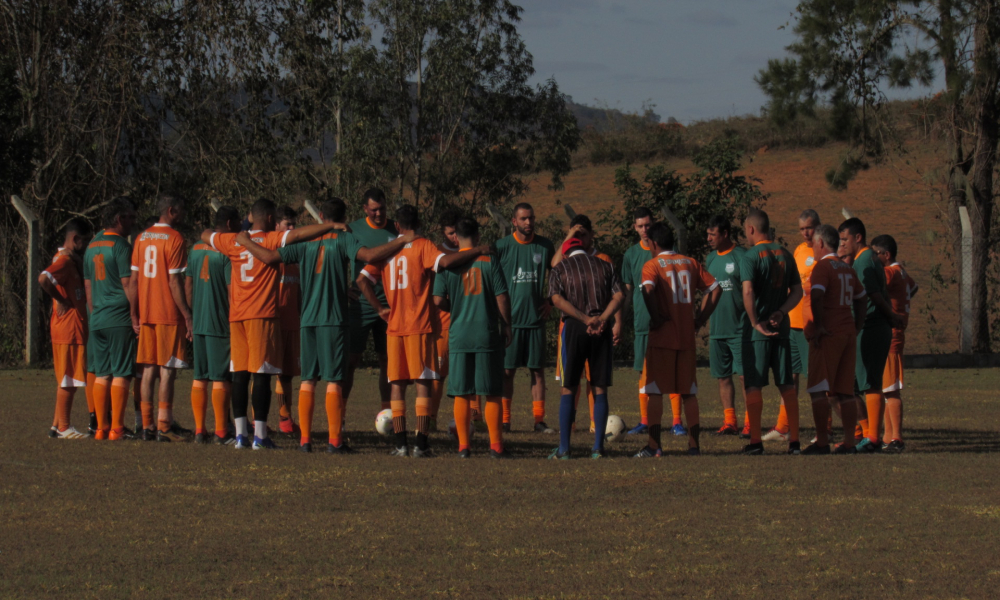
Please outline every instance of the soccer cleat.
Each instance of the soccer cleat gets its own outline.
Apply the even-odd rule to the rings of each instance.
[[[560,453],[558,446],[557,448],[552,451],[548,457],[549,460],[568,460],[571,458],[569,452],[564,453]]]
[[[682,424],[679,423],[674,425],[671,429],[671,433],[676,436],[680,436],[687,435],[688,431]]]
[[[896,454],[897,453],[902,453],[905,449],[905,445],[903,441],[896,439],[898,440],[893,440],[887,444],[883,444],[882,449],[883,452]]]
[[[508,421],[508,423],[503,423],[502,426],[502,432],[505,433],[510,433],[511,431],[511,425]]]
[[[831,450],[829,445],[820,445],[813,443],[801,451],[801,455],[827,455],[831,454]]]
[[[776,429],[773,429],[762,437],[762,441],[767,442],[787,442],[789,439],[789,433],[783,433]]]
[[[389,452],[390,456],[399,457],[409,457],[409,450],[407,446],[401,446]]]
[[[739,435],[739,432],[735,425],[724,425],[712,434],[719,436],[735,436]]]
[[[744,427],[741,431],[739,435],[739,439],[750,439],[751,437],[749,423],[745,423]]]
[[[788,455],[800,455],[802,451],[801,450],[800,442],[790,442],[787,452]]]
[[[874,443],[867,438],[863,438],[863,439],[855,445],[857,452],[861,454],[876,453],[881,452],[881,445]]]
[[[252,450],[277,450],[278,448],[271,439],[266,437],[262,439],[254,436],[252,446]]]
[[[92,432],[92,434],[95,440],[107,440],[110,432],[100,429]]]
[[[213,435],[213,443],[216,445],[231,445],[235,444],[236,440],[234,436],[227,432],[225,436]]]
[[[185,428],[181,426],[175,421],[173,421],[169,429],[170,432],[179,436],[183,436],[185,437],[192,436],[194,432],[192,430]]]
[[[810,441],[810,444],[814,444],[816,443],[818,438],[815,436],[813,436]]]
[[[412,458],[435,458],[436,456],[431,450],[430,448],[422,449],[415,447],[412,450]]]
[[[592,459],[596,460],[597,459],[601,459],[606,458],[606,453],[604,449],[599,449],[601,450],[592,451],[591,458]]]
[[[61,431],[56,430],[56,434],[57,439],[68,439],[72,440],[79,439],[85,439],[91,437],[89,433],[85,434],[75,429],[75,428],[71,426],[66,429]]]
[[[172,431],[169,430],[165,432],[161,431],[157,431],[156,436],[156,442],[184,442],[188,439]]]
[[[235,438],[234,448],[239,450],[246,449],[250,449],[252,446],[251,442],[248,436],[241,435],[237,435]]]
[[[92,435],[96,434],[98,430],[98,424],[97,422],[96,413],[92,412],[89,415],[89,419],[88,432]]]
[[[752,443],[744,446],[741,454],[746,455],[764,455],[764,448],[762,443]]]
[[[142,441],[157,441],[157,430],[151,428],[149,429],[142,429]]]
[[[701,455],[700,448],[701,447],[689,447],[687,453],[690,456],[699,456]]]
[[[629,435],[648,435],[648,424],[640,423],[626,433]]]
[[[58,438],[58,428],[55,426],[51,426],[50,429],[48,433],[48,437],[51,438]]]
[[[135,440],[136,436],[133,432],[126,428],[122,428],[120,431],[112,429],[108,436],[109,441],[128,440]]]
[[[544,421],[540,421],[535,423],[533,431],[537,433],[553,434],[557,432],[554,429],[549,427]]]
[[[491,448],[489,456],[492,459],[501,459],[505,460],[511,458],[511,454],[505,449],[500,452],[496,451]]]
[[[356,454],[357,452],[348,445],[346,443],[342,442],[338,447],[330,443],[327,444],[326,452],[330,454]]]
[[[134,424],[133,431],[138,432],[139,432],[143,431],[144,427],[143,426],[143,422],[141,417],[136,417],[134,420]]]
[[[644,446],[639,452],[634,455],[635,458],[643,458],[662,457],[662,449],[653,449],[648,446]]]
[[[211,442],[210,436],[207,432],[203,432],[195,434],[194,440],[196,444],[207,444]]]
[[[461,459],[466,459],[470,458],[471,454],[470,450],[468,449],[463,449],[458,452],[458,458]]]
[[[311,442],[306,442],[299,445],[299,451],[305,453],[311,453],[312,451],[312,446]]]
[[[851,455],[858,454],[857,448],[853,446],[849,447],[843,444],[839,444],[832,452],[832,454],[839,455]]]

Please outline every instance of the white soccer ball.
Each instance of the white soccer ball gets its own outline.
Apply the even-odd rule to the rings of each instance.
[[[451,440],[457,443],[458,439],[456,422],[453,418],[450,422],[448,430],[449,436]],[[475,434],[475,429],[474,424],[470,417],[468,429],[469,433],[469,437],[470,443],[473,438]]]
[[[605,435],[605,442],[616,442],[622,439],[627,429],[627,428],[622,418],[617,415],[611,415],[608,417]]]
[[[388,437],[394,433],[393,424],[392,409],[384,409],[378,413],[375,420],[375,426],[376,430],[380,435]]]

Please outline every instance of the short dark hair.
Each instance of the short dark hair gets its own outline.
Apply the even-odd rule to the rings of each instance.
[[[836,251],[839,245],[839,238],[838,233],[831,225],[821,224],[816,227],[814,234],[814,236],[818,236],[830,250]]]
[[[842,233],[846,231],[849,235],[861,235],[862,242],[864,243],[866,239],[866,230],[865,226],[861,220],[855,217],[853,217],[844,221],[838,228],[838,232]]]
[[[754,226],[759,231],[769,234],[770,228],[769,218],[766,212],[756,208],[750,210],[745,220]]]
[[[521,202],[516,204],[511,215],[515,216],[521,210],[528,210],[533,212],[533,208],[532,205],[526,202]]]
[[[65,236],[71,233],[76,233],[84,237],[90,236],[93,232],[93,228],[89,220],[82,217],[75,217],[70,219],[65,227],[64,232]]]
[[[386,195],[380,188],[370,188],[363,193],[363,205],[368,203],[370,201],[374,201],[381,204],[386,204]]]
[[[395,212],[395,220],[397,224],[408,230],[416,230],[420,225],[420,220],[417,208],[415,206],[408,204],[404,204]]]
[[[570,229],[571,228],[577,225],[581,225],[586,230],[589,232],[593,232],[592,223],[588,216],[584,214],[578,214],[572,218],[569,224]]]
[[[652,224],[648,232],[648,237],[661,248],[666,249],[672,249],[674,244],[674,234],[671,228],[666,223],[660,222]]]
[[[327,220],[334,222],[343,222],[346,215],[346,203],[341,199],[337,197],[332,197],[322,202],[319,208],[322,217]]]
[[[447,227],[457,227],[458,222],[463,216],[461,212],[457,208],[451,207],[443,211],[439,219],[439,224],[442,228]]]
[[[279,221],[286,220],[294,222],[298,219],[299,215],[298,211],[287,205],[282,205],[277,211],[277,220]]]
[[[706,229],[716,229],[720,233],[724,232],[731,237],[732,233],[732,226],[730,220],[721,215],[715,215],[710,220]]]
[[[250,213],[255,219],[261,219],[265,218],[269,215],[275,215],[276,207],[274,202],[266,198],[260,198],[251,206]]]
[[[101,220],[105,228],[117,226],[119,217],[125,214],[135,212],[135,206],[131,199],[124,196],[120,196],[113,199],[103,210],[101,214]]]
[[[239,226],[241,221],[239,213],[234,207],[228,206],[221,206],[215,214],[214,225],[216,229],[227,227],[230,223],[235,222]]]
[[[479,233],[480,226],[476,220],[466,216],[458,219],[455,226],[457,236],[462,239],[471,239]]]
[[[159,222],[159,215],[152,215],[147,217],[144,224],[145,230],[150,228]]]
[[[804,209],[799,216],[800,221],[810,220],[814,225],[820,225],[821,221],[817,211],[811,208]]]
[[[647,207],[643,206],[641,207],[637,207],[633,212],[633,216],[634,220],[637,220],[645,218],[650,218],[651,220],[655,220],[653,212]]]
[[[184,199],[179,196],[164,194],[160,194],[157,198],[157,209],[158,215],[162,215],[167,212],[168,209],[173,208],[179,210],[183,208],[185,204]]]
[[[885,234],[874,237],[870,244],[873,247],[882,248],[888,252],[892,260],[895,260],[897,253],[897,244],[894,238],[891,235]]]

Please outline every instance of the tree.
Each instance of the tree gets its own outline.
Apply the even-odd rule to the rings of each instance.
[[[885,89],[931,85],[936,68],[944,74],[948,157],[946,165],[948,217],[954,256],[960,257],[961,231],[958,207],[967,206],[972,223],[974,247],[971,269],[974,322],[972,345],[974,352],[990,352],[991,344],[988,290],[991,254],[995,248],[997,227],[994,223],[994,170],[997,166],[998,122],[1000,115],[1000,4],[995,0],[807,0],[798,5],[794,31],[798,40],[787,48],[796,58],[770,62],[755,78],[769,99],[765,110],[779,126],[802,114],[809,115],[818,103],[828,103],[833,108],[832,131],[850,142],[851,150],[838,168],[827,174],[832,186],[843,187],[868,159],[878,160],[899,146],[892,123],[881,113]],[[919,37],[917,46],[907,42]]]

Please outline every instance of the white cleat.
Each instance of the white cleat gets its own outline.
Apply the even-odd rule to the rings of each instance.
[[[57,433],[56,438],[59,439],[83,439],[90,438],[92,435],[83,433],[70,426],[65,430],[55,432]]]
[[[773,429],[762,437],[762,441],[769,442],[787,442],[789,439],[789,434],[783,433],[775,429]]]

